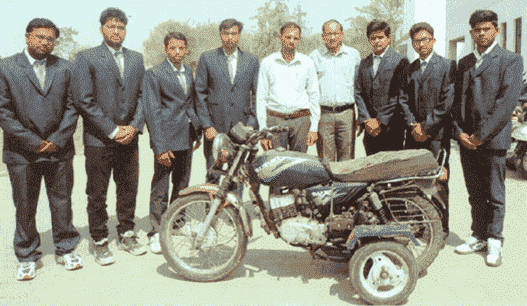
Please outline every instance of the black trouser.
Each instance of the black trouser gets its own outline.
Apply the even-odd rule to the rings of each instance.
[[[469,196],[469,202],[471,206],[472,224],[471,228],[473,236],[485,240],[492,238],[503,241],[504,237],[502,235],[505,212],[505,204],[506,150],[495,150],[480,148],[474,150],[470,150],[460,145],[461,161],[466,185]]]
[[[41,257],[42,253],[36,249],[40,246],[40,237],[36,227],[36,215],[42,178],[44,178],[51,214],[53,241],[55,248],[55,254],[59,256],[72,252],[80,240],[80,236],[72,222],[72,203],[71,198],[74,177],[72,159],[53,162],[48,161],[28,164],[8,164],[7,166],[12,187],[13,199],[16,210],[16,229],[14,239],[14,246],[15,254],[19,262],[35,262]]]
[[[442,221],[443,231],[447,234],[449,234],[449,181],[450,177],[449,160],[451,147],[450,140],[434,141],[417,142],[413,137],[409,131],[407,131],[405,146],[406,149],[428,149],[434,154],[437,159],[442,148],[445,149],[447,154],[444,167],[447,171],[447,180],[444,181],[436,180],[436,184],[438,189],[438,194],[441,199],[445,205],[445,209],[441,206],[438,206],[443,216]],[[438,162],[441,163],[442,161],[442,157]]]
[[[154,159],[154,173],[151,186],[150,207],[150,216],[151,222],[160,225],[162,216],[168,208],[169,180],[172,175],[172,190],[170,200],[170,204],[177,199],[180,191],[188,187],[190,179],[192,156],[192,149],[188,150],[178,151],[171,151],[174,155],[174,159],[171,159],[172,166],[168,167],[158,163],[157,159]],[[153,236],[156,232],[153,225],[152,230],[148,233],[148,237]]]
[[[396,151],[404,149],[404,136],[405,130],[398,127],[393,127],[387,131],[385,126],[382,126],[382,129],[378,136],[373,136],[369,134],[365,131],[365,135],[363,139],[363,142],[367,156],[375,154],[384,151]]]
[[[88,197],[88,204],[87,208],[90,234],[95,242],[100,241],[108,237],[108,229],[107,225],[108,217],[106,200],[112,168],[113,170],[113,178],[116,185],[116,206],[118,223],[117,228],[118,235],[122,235],[128,231],[133,231],[135,226],[134,222],[138,184],[139,165],[137,148],[124,146],[113,148],[90,147],[86,146],[85,151],[86,161],[87,183],[86,193]]]

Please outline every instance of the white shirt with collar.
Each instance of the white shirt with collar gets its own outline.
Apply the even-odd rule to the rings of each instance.
[[[179,71],[172,62],[167,58],[168,59],[166,59],[171,66],[175,72],[180,72],[178,73],[177,74],[178,79],[180,83],[180,84],[184,90],[184,91],[186,95],[188,90],[187,85],[186,78],[184,72],[185,72],[185,68],[183,64],[184,63],[181,63]]]
[[[116,50],[111,47],[105,42],[104,43],[104,44],[109,50],[112,54],[115,61],[119,68],[119,64],[116,62],[119,61],[119,63],[120,63],[124,74],[124,57],[122,53],[121,52],[120,56],[116,56],[115,53],[119,51],[123,52],[122,51],[122,46],[118,49],[120,50]],[[110,135],[107,136],[111,139],[114,139],[117,134],[119,130],[118,126]]]
[[[390,47],[388,46],[384,51],[383,53],[378,56],[374,53],[372,53],[373,59],[373,75],[375,76],[380,65],[382,58],[383,58]],[[381,58],[378,58],[379,57]]]
[[[488,47],[482,55],[481,53],[480,55],[477,44],[473,52],[477,60],[476,63],[476,70],[481,65],[485,56],[491,52],[494,47],[498,44],[496,39],[491,46]]]
[[[24,51],[25,54],[31,66],[32,66],[35,73],[35,75],[39,76],[38,75],[38,68],[35,66],[34,65],[35,61],[37,61],[37,59],[33,58],[29,53],[27,48],[25,48]],[[44,58],[43,60],[45,66],[47,63],[47,58]],[[46,75],[46,69],[44,69],[44,79]]]
[[[425,68],[429,66],[428,65],[434,53],[433,50],[424,60],[420,58],[420,65],[422,72],[425,72],[423,71],[427,69]],[[426,63],[424,70],[423,68],[422,70],[423,64],[424,63]]]
[[[317,71],[320,88],[320,105],[327,106],[342,106],[347,104],[354,103],[354,88],[355,70],[361,59],[359,52],[355,49],[342,44],[339,51],[333,55],[325,46],[319,49],[315,50],[310,54],[310,58],[314,61]]]
[[[235,50],[232,54],[229,55],[224,48],[222,48],[227,58],[227,64],[229,65],[232,72],[231,81],[232,84],[236,75],[237,67],[238,55],[238,53],[239,55],[237,46]]]
[[[257,119],[261,129],[267,128],[267,110],[285,114],[291,114],[302,109],[309,109],[311,112],[311,121],[310,132],[317,132],[321,110],[320,112],[319,100],[320,96],[318,79],[314,62],[311,58],[296,51],[293,59],[288,63],[282,56],[281,49],[279,51],[270,55],[263,60],[260,66],[258,80],[256,104]]]

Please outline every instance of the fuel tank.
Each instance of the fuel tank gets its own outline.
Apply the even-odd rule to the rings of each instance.
[[[289,151],[282,148],[269,150],[256,158],[250,166],[250,172],[252,176],[258,180],[261,184],[269,186],[285,186],[295,188],[303,189],[307,187],[330,182],[331,179],[326,169],[317,157],[304,153]]]

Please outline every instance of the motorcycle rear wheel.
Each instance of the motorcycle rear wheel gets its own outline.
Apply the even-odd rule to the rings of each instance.
[[[418,272],[415,259],[411,252],[401,244],[388,241],[371,242],[358,249],[354,254],[349,264],[350,279],[353,287],[364,300],[375,305],[382,304],[397,304],[405,301],[415,288],[418,276]]]
[[[416,261],[419,273],[423,272],[433,263],[442,247],[443,239],[443,232],[440,217],[433,203],[429,199],[422,195],[416,193],[410,194],[402,192],[398,193],[391,193],[383,202],[388,208],[395,222],[401,224],[409,223],[416,238],[420,246],[416,246],[408,237],[395,237],[395,241],[404,245],[409,249],[414,256]]]
[[[195,240],[197,229],[202,226],[212,204],[209,194],[192,194],[179,198],[171,204],[163,216],[161,224],[160,241],[162,252],[170,267],[184,276],[187,280],[202,282],[206,282],[222,280],[233,272],[241,263],[247,249],[247,236],[243,228],[242,222],[238,212],[232,207],[224,207],[215,215],[207,232],[201,246],[195,246]],[[230,231],[234,232],[234,237],[225,239],[222,234]],[[213,262],[222,258],[226,260],[222,263],[213,267]],[[190,258],[193,253],[198,258]],[[225,244],[219,242],[225,240]]]

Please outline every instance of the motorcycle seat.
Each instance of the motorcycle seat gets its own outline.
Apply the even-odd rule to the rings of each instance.
[[[432,152],[426,149],[421,149],[417,150],[407,150],[380,152],[376,154],[365,157],[338,162],[329,162],[328,166],[328,170],[336,181],[345,182],[371,182],[395,179],[409,177],[418,177],[436,174],[439,169],[439,165]]]

